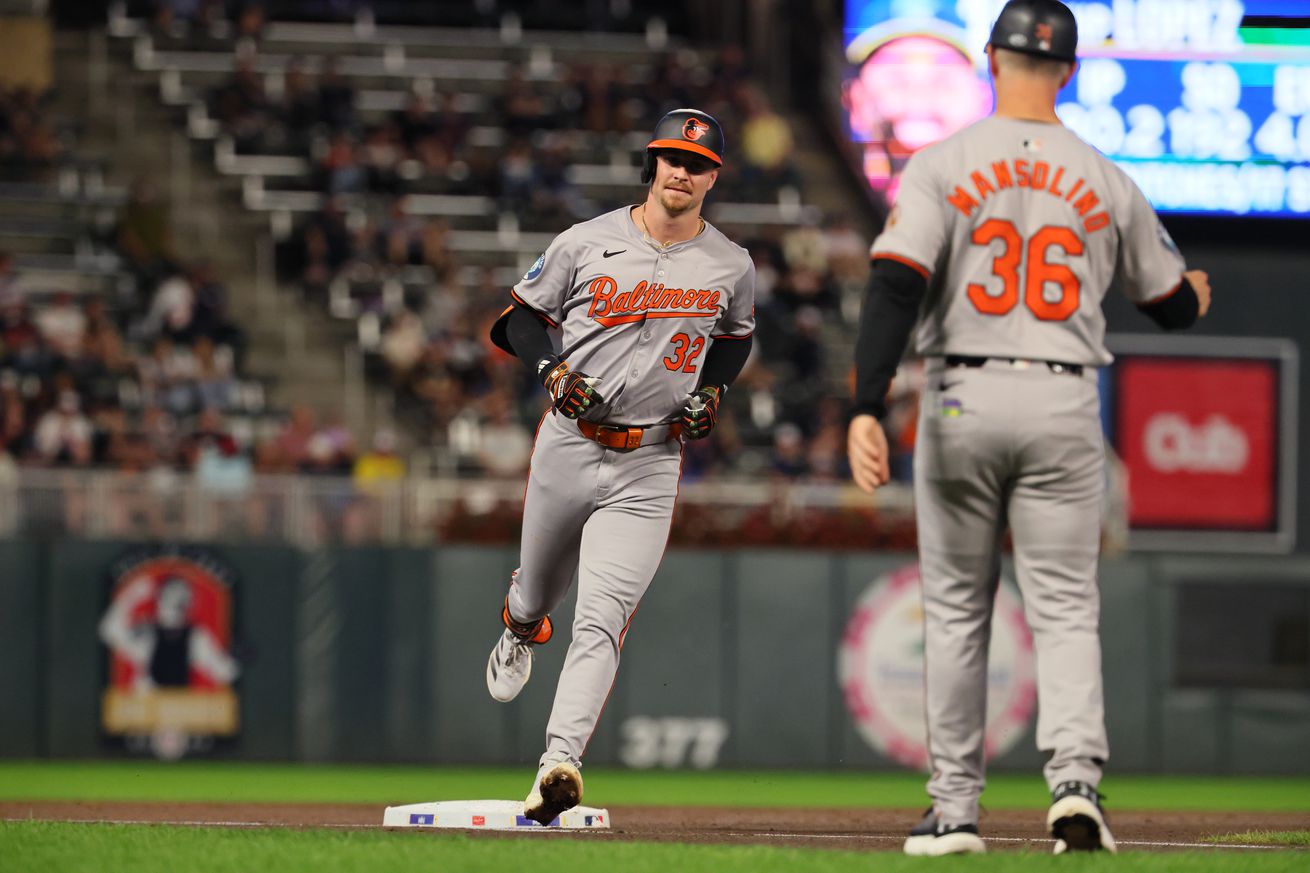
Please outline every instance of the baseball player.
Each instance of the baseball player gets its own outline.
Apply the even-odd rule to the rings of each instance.
[[[547,744],[523,814],[545,825],[582,800],[580,762],[615,678],[621,646],[636,608],[659,565],[668,536],[680,475],[682,438],[701,439],[713,430],[721,397],[748,359],[753,328],[754,268],[748,254],[699,216],[705,196],[715,183],[725,147],[722,129],[714,117],[694,109],[679,109],[662,117],[645,152],[642,180],[649,185],[645,201],[570,227],[556,238],[512,291],[513,303],[492,328],[493,341],[522,360],[544,385],[552,405],[538,427],[524,504],[520,565],[513,575],[501,614],[505,629],[487,661],[487,685],[495,700],[512,701],[530,677],[533,647],[552,638],[551,611],[562,601],[577,571],[579,589],[572,636],[547,728]]]
[[[1077,35],[1073,13],[1058,0],[1010,0],[991,31],[987,54],[996,94],[995,114],[912,156],[886,227],[873,244],[871,277],[857,339],[856,413],[849,428],[848,449],[855,482],[868,492],[888,482],[888,450],[881,419],[890,379],[917,319],[916,351],[925,358],[928,383],[921,406],[914,471],[925,630],[926,709],[932,775],[927,786],[933,805],[903,845],[909,855],[984,852],[977,825],[983,773],[988,641],[1003,531],[1011,528],[1016,571],[1036,649],[1039,703],[1037,746],[1051,755],[1044,772],[1053,800],[1046,819],[1057,851],[1116,849],[1097,791],[1108,749],[1104,723],[1096,582],[1103,462],[1096,369],[1112,361],[1104,346],[1102,300],[1112,281],[1163,329],[1188,327],[1208,310],[1211,295],[1205,273],[1185,270],[1183,259],[1141,192],[1123,172],[1061,125],[1054,109],[1057,94],[1073,75]]]

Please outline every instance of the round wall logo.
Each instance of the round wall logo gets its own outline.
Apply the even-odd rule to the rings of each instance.
[[[838,655],[838,675],[846,704],[862,737],[879,752],[908,767],[928,768],[924,703],[924,637],[918,566],[912,565],[877,578],[858,600],[845,631]],[[1009,750],[1026,731],[1037,706],[1032,640],[1017,593],[1008,583],[999,586],[993,617],[989,664],[985,754],[989,760]]]

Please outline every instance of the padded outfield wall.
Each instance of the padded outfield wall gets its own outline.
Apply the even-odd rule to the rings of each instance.
[[[497,704],[485,693],[485,658],[499,631],[497,613],[516,554],[503,548],[297,550],[279,546],[153,547],[127,543],[56,540],[0,544],[0,756],[87,757],[162,754],[268,760],[526,764],[537,758],[568,632],[538,651],[533,680],[514,704]],[[912,555],[755,550],[670,552],[642,605],[624,647],[619,679],[586,757],[589,763],[649,767],[895,768],[918,760],[918,614]],[[1310,618],[1310,561],[1284,558],[1184,558],[1153,556],[1111,559],[1103,563],[1103,636],[1113,767],[1125,772],[1310,773],[1310,657],[1304,649]],[[159,669],[158,657],[134,668],[106,642],[111,604],[135,587],[144,597],[179,575],[189,580],[191,627],[175,639],[209,634],[236,675],[229,684],[208,675],[192,641],[189,685],[164,695],[187,722],[190,740],[151,722],[166,705],[140,706],[141,673]],[[999,691],[992,717],[996,769],[1037,768],[1030,646],[1016,600],[1007,588],[999,601],[992,676]],[[122,608],[136,636],[158,632],[150,601]],[[572,621],[572,599],[555,614],[561,630]]]

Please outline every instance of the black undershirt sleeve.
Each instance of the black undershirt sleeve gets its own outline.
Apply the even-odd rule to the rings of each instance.
[[[542,358],[556,353],[547,331],[547,326],[541,317],[528,308],[517,304],[506,322],[506,336],[517,356],[532,373],[536,375],[536,364]]]
[[[917,318],[922,301],[927,289],[927,280],[920,272],[898,261],[882,258],[873,261],[860,321],[855,351],[856,367],[854,414],[871,414],[880,419],[887,415],[886,396]]]
[[[748,359],[753,343],[752,337],[748,336],[743,338],[725,337],[715,340],[707,351],[702,370],[701,387],[714,385],[726,389],[737,377]]]
[[[1191,327],[1199,317],[1199,300],[1194,289],[1185,277],[1174,291],[1160,299],[1139,305],[1139,309],[1164,330],[1175,330]]]

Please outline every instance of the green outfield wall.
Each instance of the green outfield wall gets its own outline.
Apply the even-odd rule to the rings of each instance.
[[[484,685],[485,658],[499,631],[498,612],[516,554],[503,548],[445,546],[431,549],[327,548],[307,552],[281,546],[166,546],[96,541],[0,541],[0,757],[83,757],[150,755],[305,761],[524,763],[538,757],[568,632],[537,652],[532,681],[518,700],[506,706],[490,700]],[[917,599],[910,555],[753,550],[670,552],[640,608],[626,641],[618,681],[587,755],[588,762],[641,767],[763,767],[887,769],[913,765],[919,749]],[[1113,765],[1124,772],[1310,773],[1310,657],[1304,646],[1310,619],[1310,561],[1281,558],[1133,557],[1105,560],[1102,575],[1102,630]],[[992,683],[1006,692],[995,701],[994,768],[1036,768],[1042,761],[1033,740],[1032,666],[1017,600],[1005,592],[999,600]],[[188,581],[187,628],[166,631],[158,618],[163,588],[178,577]],[[106,641],[116,620],[132,640],[159,639],[136,661]],[[572,622],[571,598],[554,616],[562,631]],[[132,589],[158,596],[130,603]]]

